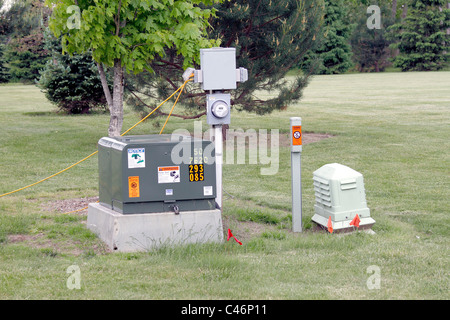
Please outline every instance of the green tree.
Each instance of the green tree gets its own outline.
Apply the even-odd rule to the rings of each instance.
[[[336,74],[346,72],[352,65],[351,59],[352,53],[349,41],[352,31],[353,25],[348,22],[347,15],[348,14],[344,0],[325,0],[325,12],[323,30],[322,29],[323,37],[318,38],[319,44],[317,48],[308,52],[307,56],[304,62],[304,66],[310,66],[313,61],[318,61],[318,67],[316,72],[319,74]]]
[[[11,81],[33,82],[39,76],[39,72],[44,66],[48,58],[48,54],[44,48],[43,37],[43,32],[46,21],[50,13],[49,9],[44,7],[43,0],[25,0],[23,1],[15,1],[9,9],[1,12],[0,27],[0,42],[6,43],[5,54],[5,58],[8,62]]]
[[[357,69],[361,72],[379,72],[384,70],[384,68],[390,64],[389,58],[391,53],[389,50],[389,45],[393,42],[387,39],[386,35],[388,27],[393,24],[396,16],[396,4],[390,7],[387,1],[375,1],[370,4],[378,5],[381,11],[380,21],[381,23],[380,28],[375,28],[369,29],[367,26],[367,20],[369,16],[367,13],[367,5],[360,5],[357,11],[359,15],[355,15],[358,19],[351,38],[351,45],[353,54],[353,58],[357,65]]]
[[[35,30],[29,35],[19,38],[14,38],[8,43],[6,52],[5,53],[5,57],[9,65],[11,81],[18,81],[32,83],[39,77],[39,73],[45,66],[45,64],[49,56],[47,51],[44,47],[43,33],[39,30]]]
[[[41,71],[39,80],[37,84],[42,90],[50,101],[56,104],[60,109],[73,114],[84,113],[88,113],[95,108],[104,108],[107,104],[103,91],[101,82],[97,67],[89,52],[81,54],[67,55],[62,55],[61,40],[54,38],[49,32],[45,32],[45,48],[51,53],[51,57],[47,62],[43,71]],[[109,79],[109,86],[111,89],[111,80]]]
[[[301,99],[303,90],[307,85],[311,69],[287,82],[286,73],[297,65],[307,51],[316,45],[315,36],[319,34],[322,21],[324,6],[323,1],[309,0],[285,0],[281,1],[267,0],[230,0],[215,5],[217,17],[211,21],[210,36],[221,38],[223,47],[236,47],[237,66],[247,68],[249,72],[248,82],[240,83],[237,90],[231,90],[233,108],[262,115],[277,110],[283,110],[291,103]],[[153,74],[143,74],[127,79],[127,86],[130,90],[128,102],[138,110],[153,108],[154,102],[160,100],[179,86],[186,60],[172,50],[168,50],[164,59],[158,58],[154,60],[152,67],[157,73]],[[206,113],[204,93],[199,86],[190,86],[187,97],[183,100],[185,108],[184,112],[171,114],[186,119],[199,118]],[[271,91],[271,98],[261,97],[257,92],[261,90]],[[199,69],[198,65],[191,66]],[[162,111],[157,115],[164,115]]]
[[[62,36],[63,51],[71,54],[91,51],[93,58],[97,63],[106,99],[110,112],[110,125],[108,131],[108,136],[120,136],[123,120],[123,101],[124,73],[140,73],[145,69],[152,70],[149,63],[157,56],[163,57],[165,53],[165,48],[176,48],[176,52],[186,57],[186,65],[190,64],[193,59],[197,58],[199,49],[203,47],[210,47],[218,42],[206,39],[206,29],[213,10],[201,8],[201,4],[210,5],[217,1],[211,0],[92,0],[77,1],[77,7],[74,0],[47,0],[46,3],[54,10],[49,25],[56,37]],[[113,68],[113,91],[109,90],[103,65]]]
[[[396,24],[389,28],[391,39],[399,41],[393,46],[399,50],[399,54],[394,61],[394,66],[400,67],[404,71],[420,71],[441,70],[446,64],[449,57],[449,50],[450,36],[447,32],[447,28],[450,28],[450,9],[447,9],[447,0],[408,0],[408,14],[402,23]]]

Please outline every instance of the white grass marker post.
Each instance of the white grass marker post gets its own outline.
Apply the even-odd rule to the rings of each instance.
[[[293,232],[302,232],[302,200],[301,177],[301,162],[302,142],[301,117],[291,117],[290,120],[291,160],[291,172],[292,194],[292,218]]]

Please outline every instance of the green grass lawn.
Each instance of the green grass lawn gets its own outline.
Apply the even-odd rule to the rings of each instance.
[[[291,233],[290,150],[285,144],[280,147],[279,169],[276,175],[262,176],[260,170],[268,165],[245,165],[229,164],[224,166],[224,222],[242,242],[242,247],[233,241],[220,244],[192,245],[142,253],[110,253],[85,226],[86,213],[64,214],[51,206],[56,201],[98,196],[97,158],[93,157],[75,168],[37,186],[0,198],[0,299],[449,299],[450,153],[450,72],[355,74],[314,77],[300,102],[283,111],[261,117],[244,113],[233,113],[231,129],[278,129],[284,136],[289,130],[289,117],[301,116],[304,132],[327,133],[334,137],[303,146],[302,162],[303,210],[304,233]],[[35,86],[8,85],[0,87],[0,195],[44,178],[76,162],[96,150],[97,141],[106,134],[110,116],[104,114],[85,116],[64,116],[59,114]],[[314,211],[313,172],[325,164],[335,162],[343,164],[363,173],[367,202],[376,223],[373,228],[375,236],[360,232],[347,235],[330,234],[313,231],[311,220]],[[65,271],[72,265],[80,267],[81,289],[69,290],[65,284],[70,275]],[[169,133],[180,127],[192,130],[194,123],[172,118],[164,132]],[[131,134],[156,134],[161,130],[149,121],[136,128]],[[371,266],[379,267],[380,287],[372,289],[366,284],[372,280]],[[124,130],[139,120],[136,114],[126,110]],[[260,96],[271,95],[261,91]]]

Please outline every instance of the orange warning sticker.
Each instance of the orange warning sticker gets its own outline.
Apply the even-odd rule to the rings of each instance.
[[[167,167],[158,167],[158,182],[159,184],[166,183],[179,183],[180,181],[180,167],[178,166],[169,166]]]
[[[129,187],[129,198],[136,198],[140,197],[139,177],[140,176],[130,176],[132,177],[128,177]]]
[[[171,167],[158,167],[158,171],[160,172],[165,171],[175,171],[179,170],[179,166],[175,166]]]
[[[301,126],[292,126],[292,145],[297,146],[303,145],[302,144],[302,131]]]

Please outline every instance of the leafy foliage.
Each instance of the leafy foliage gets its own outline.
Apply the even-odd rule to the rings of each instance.
[[[206,21],[212,14],[212,10],[199,8],[198,3],[212,4],[216,1],[210,0],[203,1],[195,0],[132,0],[116,1],[110,0],[78,1],[81,13],[80,29],[70,28],[67,23],[72,14],[66,12],[68,7],[76,3],[71,0],[47,0],[46,3],[50,6],[54,6],[50,27],[57,37],[62,36],[62,44],[64,52],[73,53],[79,53],[91,51],[95,61],[100,62],[110,67],[114,66],[114,60],[119,59],[128,72],[139,73],[148,67],[148,62],[153,60],[157,55],[163,56],[165,47],[176,47],[178,53],[188,58],[186,63],[195,58],[200,47],[208,47],[218,43],[206,39]]]

